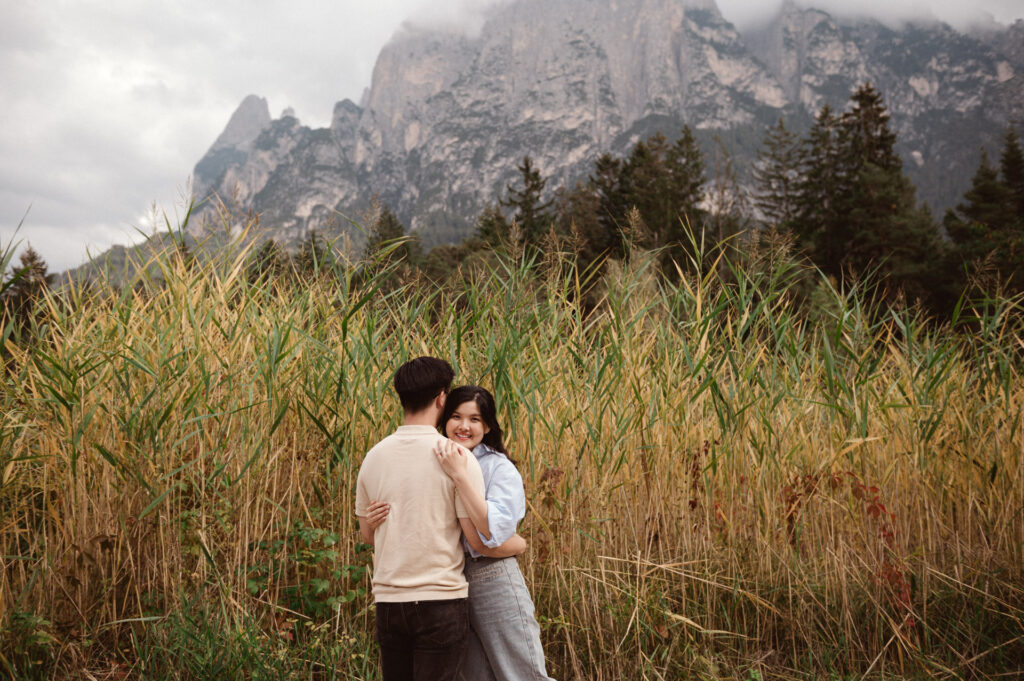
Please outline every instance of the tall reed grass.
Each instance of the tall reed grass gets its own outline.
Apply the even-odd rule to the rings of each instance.
[[[858,286],[841,290],[820,280],[810,310],[797,300],[799,271],[786,257],[756,258],[663,276],[653,254],[637,254],[591,280],[554,252],[539,261],[520,254],[480,256],[445,284],[394,285],[394,267],[336,266],[302,285],[246,281],[244,249],[201,264],[169,254],[159,260],[163,285],[65,290],[38,303],[33,342],[9,340],[0,408],[0,670],[12,678],[377,679],[366,547],[359,545],[353,513],[354,477],[364,452],[399,422],[399,408],[389,389],[390,372],[408,357],[430,353],[452,361],[459,380],[491,387],[527,488],[529,510],[521,529],[531,546],[520,562],[534,594],[551,674],[558,679],[957,678],[1006,677],[1024,670],[1024,378],[1024,328],[1020,299],[963,304],[953,324],[931,325],[910,307],[882,308]]]

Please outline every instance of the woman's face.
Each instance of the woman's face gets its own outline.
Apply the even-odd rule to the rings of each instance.
[[[477,403],[473,400],[469,400],[458,405],[445,424],[445,432],[448,438],[471,450],[482,441],[484,435],[491,430],[484,421]]]

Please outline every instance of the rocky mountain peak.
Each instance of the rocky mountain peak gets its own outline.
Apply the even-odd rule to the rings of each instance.
[[[230,118],[224,130],[211,147],[211,151],[227,148],[242,147],[254,141],[264,129],[270,125],[271,120],[267,99],[251,94],[244,98]]]
[[[552,189],[585,178],[600,153],[626,154],[637,140],[659,131],[672,138],[687,124],[710,156],[724,139],[739,169],[749,167],[766,128],[782,117],[799,133],[824,103],[842,111],[856,87],[869,80],[884,94],[913,178],[934,193],[921,195],[940,210],[971,176],[979,145],[998,138],[1007,121],[1023,109],[1024,85],[1013,47],[1024,25],[983,38],[960,34],[943,24],[889,27],[874,21],[842,21],[787,0],[773,22],[742,34],[721,16],[715,0],[513,0],[492,5],[471,32],[404,27],[380,53],[369,88],[358,105],[348,100],[336,104],[329,130],[311,130],[289,116],[271,122],[264,99],[247,97],[195,172],[197,195],[236,196],[242,208],[260,213],[264,224],[284,241],[295,241],[311,229],[351,231],[343,216],[358,216],[376,196],[429,245],[460,240],[472,230],[473,220],[486,203],[494,203],[517,178],[516,166],[528,153]]]
[[[719,8],[715,0],[684,0],[683,3],[686,9],[700,10],[709,12],[717,16],[721,16]]]
[[[356,127],[362,114],[363,109],[350,100],[346,99],[336,103],[332,114],[331,123],[331,129],[335,134],[344,135],[354,135]]]
[[[748,31],[743,35],[744,42],[748,48],[769,70],[784,90],[788,101],[812,108],[817,104],[813,91],[804,87],[804,78],[811,62],[830,58],[837,62],[857,62],[857,46],[848,44],[837,22],[830,16],[822,11],[811,8],[804,9],[791,0],[786,0],[773,20],[759,28]]]
[[[223,182],[226,170],[245,163],[249,152],[260,135],[271,126],[272,121],[266,99],[255,95],[247,95],[240,104],[230,118],[225,128],[206,154],[195,167],[192,180],[193,190],[198,197],[203,197],[219,182]]]

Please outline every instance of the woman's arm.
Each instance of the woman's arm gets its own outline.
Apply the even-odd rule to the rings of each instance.
[[[374,545],[374,537],[376,528],[386,520],[390,510],[390,505],[382,501],[374,501],[368,507],[366,516],[358,517],[360,534],[365,543]]]
[[[494,549],[484,545],[477,534],[473,522],[467,518],[461,518],[460,522],[467,541],[474,550],[487,557],[498,558],[517,556],[525,552],[528,545],[525,539],[517,533],[504,543]]]
[[[366,517],[359,517],[358,519],[360,535],[364,543],[374,545],[374,529],[370,526]]]
[[[472,456],[471,452],[454,442],[446,439],[438,442],[434,449],[435,454],[444,471],[453,481],[469,514],[475,531],[471,532],[465,532],[468,538],[478,532],[486,539],[490,539],[491,535],[489,527],[487,502],[483,495],[471,484],[467,468],[468,456]]]

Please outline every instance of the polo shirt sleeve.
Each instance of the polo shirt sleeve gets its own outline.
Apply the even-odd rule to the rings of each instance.
[[[477,491],[482,498],[485,498],[485,486],[482,471],[479,464],[474,455],[467,455],[467,470],[470,480],[473,489]],[[456,488],[455,499],[456,513],[458,518],[468,518],[470,515],[463,501],[461,496]]]
[[[360,468],[357,478],[356,488],[355,513],[357,517],[365,517],[368,513],[368,507],[371,502],[368,495],[363,477],[364,469]]]

